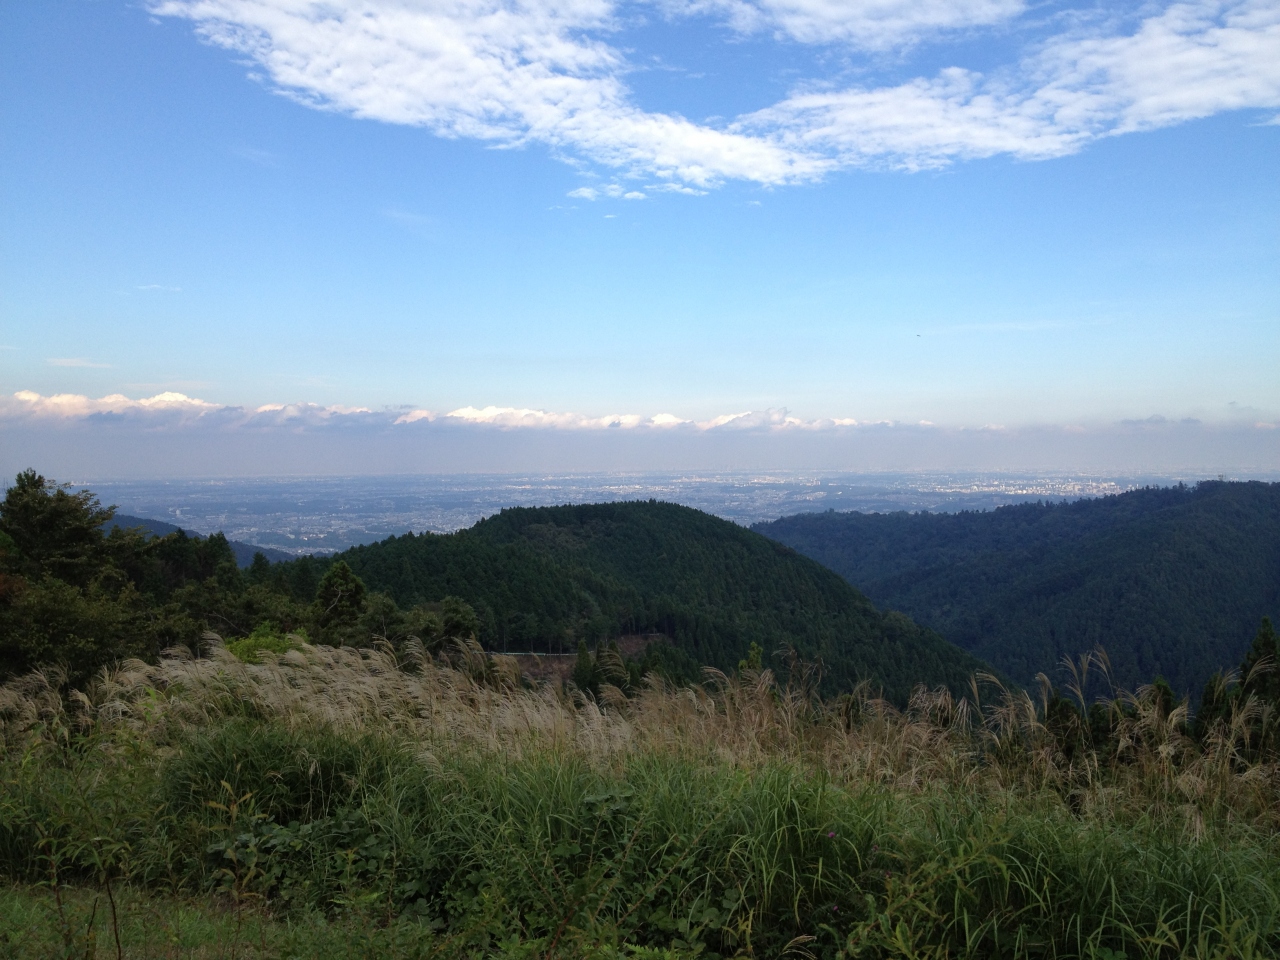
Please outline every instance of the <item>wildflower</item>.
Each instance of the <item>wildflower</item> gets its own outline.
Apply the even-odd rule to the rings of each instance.
[[[834,831],[830,831],[827,835],[829,839],[834,839],[836,835]]]

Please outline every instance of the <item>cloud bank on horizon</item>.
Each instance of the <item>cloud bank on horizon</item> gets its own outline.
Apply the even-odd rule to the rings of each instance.
[[[1041,471],[1123,475],[1210,476],[1225,472],[1280,478],[1280,422],[1242,420],[1220,423],[1161,418],[1081,425],[947,427],[933,424],[839,419],[801,420],[782,410],[746,411],[695,422],[669,414],[594,416],[504,407],[466,407],[440,414],[403,408],[378,410],[304,403],[243,407],[211,403],[171,391],[136,400],[117,393],[102,397],[22,391],[0,399],[0,475],[34,467],[53,477],[147,478],[447,473],[588,472],[676,470],[993,471]]]
[[[152,0],[153,14],[190,20],[204,40],[249,58],[276,89],[310,106],[372,120],[425,127],[441,137],[476,139],[499,147],[541,143],[572,162],[595,164],[641,181],[643,189],[584,187],[575,196],[641,198],[646,190],[698,191],[733,179],[772,186],[816,180],[836,170],[861,167],[936,168],[960,160],[1006,155],[1030,161],[1068,155],[1099,138],[1156,129],[1231,110],[1280,108],[1280,5],[1271,0],[1197,0],[1141,6],[1135,11],[1096,8],[1050,11],[1014,0],[450,0]],[[813,49],[813,75],[795,82],[785,98],[732,118],[699,120],[643,108],[626,81],[645,53],[612,42],[628,25],[653,16],[676,24],[697,17],[720,24],[725,44],[750,40]],[[1022,41],[1013,62],[988,70],[956,63],[897,83],[850,82],[849,57],[882,62],[920,45],[967,40],[984,32]]]
[[[746,411],[716,416],[702,422],[665,413],[651,415],[613,414],[598,416],[491,405],[481,408],[468,406],[441,413],[420,409],[395,408],[376,412],[368,408],[308,403],[268,404],[256,407],[216,404],[176,392],[164,392],[151,397],[132,399],[120,393],[97,398],[68,393],[45,395],[24,389],[0,400],[0,422],[74,422],[106,417],[127,418],[159,425],[193,425],[200,422],[230,426],[288,425],[301,427],[335,423],[344,418],[395,427],[421,423],[512,429],[598,430],[611,428],[668,430],[675,427],[695,430],[792,428],[813,429],[877,425],[887,425],[886,421],[860,421],[850,418],[823,418],[806,421],[792,416],[784,410]]]

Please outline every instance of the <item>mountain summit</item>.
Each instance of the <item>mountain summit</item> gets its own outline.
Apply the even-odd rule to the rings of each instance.
[[[902,701],[917,682],[961,690],[983,663],[898,613],[886,613],[831,571],[762,535],[692,508],[652,500],[592,505],[509,509],[454,534],[408,534],[338,554],[372,590],[387,591],[402,608],[454,596],[465,599],[481,616],[480,640],[495,650],[571,651],[578,640],[592,642],[628,634],[661,634],[696,662],[728,670],[734,668],[755,642],[765,651],[765,665],[783,666],[781,651],[791,647],[801,658],[822,661],[824,690],[843,690],[864,678],[883,688],[887,696]]]

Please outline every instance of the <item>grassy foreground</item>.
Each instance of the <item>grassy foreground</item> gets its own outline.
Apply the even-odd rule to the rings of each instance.
[[[40,673],[0,687],[0,878],[0,950],[17,957],[391,957],[1272,957],[1280,954],[1280,779],[1274,766],[1249,758],[1245,717],[1230,716],[1201,744],[1184,734],[1185,716],[1149,689],[1113,702],[1103,738],[1045,723],[1046,706],[996,689],[993,703],[920,690],[903,713],[863,692],[827,705],[808,695],[802,682],[780,690],[767,674],[723,678],[708,689],[649,688],[630,700],[606,686],[598,699],[521,684],[511,663],[461,646],[448,662],[382,650],[306,647],[246,665],[215,645],[208,657],[168,654],[156,666],[130,661],[83,691],[64,695]]]

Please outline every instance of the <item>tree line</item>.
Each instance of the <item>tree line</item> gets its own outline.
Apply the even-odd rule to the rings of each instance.
[[[88,490],[74,491],[29,470],[20,473],[0,504],[0,679],[50,664],[62,668],[69,683],[79,683],[109,664],[130,656],[153,661],[162,649],[177,645],[197,646],[207,631],[228,639],[252,637],[277,644],[290,634],[319,643],[367,645],[377,637],[396,643],[415,635],[431,650],[454,638],[473,638],[480,627],[473,609],[453,595],[402,608],[384,592],[369,590],[345,563],[305,557],[287,564],[271,564],[261,553],[242,571],[224,535],[190,536],[180,530],[157,538],[137,529],[107,528],[114,512]]]

